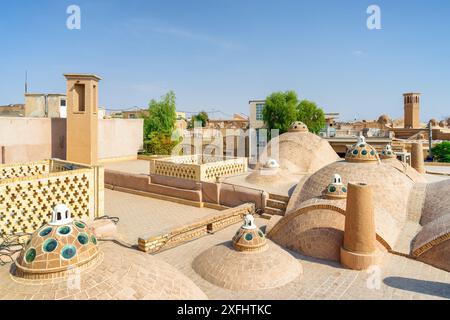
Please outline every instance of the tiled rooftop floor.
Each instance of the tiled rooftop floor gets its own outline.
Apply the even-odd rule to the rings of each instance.
[[[150,169],[149,165],[149,161],[143,160],[131,160],[127,161],[120,161],[107,163],[103,164],[105,169],[107,170],[111,170],[124,172],[136,174],[149,174]]]
[[[105,189],[105,214],[111,216],[119,217],[120,221],[117,226],[119,232],[124,240],[131,244],[137,244],[137,240],[141,236],[157,235],[161,232],[190,223],[202,218],[213,215],[218,214],[219,211],[206,208],[199,208],[156,199]]]

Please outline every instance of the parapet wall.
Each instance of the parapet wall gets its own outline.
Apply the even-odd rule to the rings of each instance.
[[[34,118],[12,117],[0,117],[0,164],[23,163],[42,160],[51,158],[66,159],[66,119],[62,118]],[[143,119],[101,119],[98,123],[98,155],[100,160],[115,158],[122,158],[137,157],[138,151],[142,148],[143,140]]]
[[[180,199],[190,201],[199,206],[203,206],[203,204],[208,204],[226,207],[233,207],[241,205],[244,203],[253,203],[257,209],[264,210],[268,198],[268,194],[262,190],[255,189],[224,183],[204,182],[199,182],[188,179],[179,178],[170,176],[134,174],[110,170],[105,170],[105,184],[114,189],[125,191],[124,189],[133,190],[139,192],[150,193],[172,198],[173,200]]]
[[[250,213],[250,214],[254,213],[255,208],[253,204],[243,204],[243,205],[225,210],[220,214],[213,217],[203,219],[197,222],[181,227],[160,235],[147,237],[145,236],[139,238],[138,245],[139,250],[150,253],[154,253],[169,249],[195,239],[222,229],[230,225],[240,222],[246,214]]]

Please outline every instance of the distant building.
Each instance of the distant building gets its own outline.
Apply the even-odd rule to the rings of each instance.
[[[0,117],[24,117],[25,111],[25,105],[23,104],[12,104],[8,105],[0,106]]]
[[[134,109],[136,110],[127,111],[123,111],[121,112],[122,116],[122,118],[127,119],[136,119],[143,118],[148,116],[148,109],[138,108]]]
[[[25,117],[50,118],[64,118],[67,114],[67,98],[65,94],[55,94],[33,93],[25,93]]]
[[[420,119],[420,93],[406,93],[402,96],[404,96],[404,129],[414,129],[421,128]]]
[[[249,103],[250,115],[249,117],[250,127],[255,129],[259,129],[264,127],[263,115],[262,112],[264,108],[266,100],[250,100]]]

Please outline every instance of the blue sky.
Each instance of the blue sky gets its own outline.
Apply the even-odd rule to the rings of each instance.
[[[186,0],[182,1],[136,0],[70,0],[10,1],[0,0],[0,104],[23,102],[24,71],[28,70],[30,92],[65,92],[64,72],[96,73],[104,79],[100,86],[100,104],[112,110],[146,105],[151,98],[157,98],[170,89],[176,91],[179,111],[220,110],[227,114],[242,112],[248,114],[248,100],[264,98],[273,91],[293,89],[302,97],[315,101],[327,111],[341,113],[343,119],[374,118],[384,112],[394,117],[403,116],[402,93],[416,90],[423,93],[421,114],[422,119],[450,117],[450,0],[421,1],[417,0],[317,0],[311,1],[291,0]],[[382,30],[370,30],[366,27],[367,7],[373,3],[381,7]],[[66,9],[71,3],[81,7],[81,30],[67,30],[66,25]]]

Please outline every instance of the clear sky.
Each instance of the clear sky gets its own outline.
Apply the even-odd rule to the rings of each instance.
[[[423,93],[421,115],[423,120],[450,116],[450,1],[446,0],[327,0],[179,0],[121,0],[38,0],[0,0],[0,104],[23,103],[24,72],[29,71],[29,92],[65,92],[63,73],[94,73],[103,77],[100,87],[100,104],[112,110],[146,105],[151,98],[157,98],[171,88],[176,92],[179,110],[195,111],[217,109],[229,114],[241,112],[248,114],[248,100],[264,98],[273,91],[293,89],[302,97],[315,101],[328,112],[340,112],[343,120],[373,118],[383,113],[399,118],[403,114],[402,93],[416,90]],[[382,30],[369,30],[366,25],[367,7],[376,3],[381,9]],[[66,29],[67,7],[73,3],[81,7],[81,30]]]

